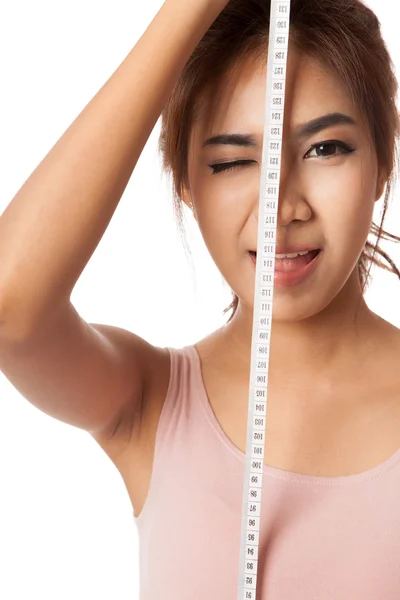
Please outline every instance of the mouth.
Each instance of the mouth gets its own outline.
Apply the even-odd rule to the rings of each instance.
[[[274,284],[284,287],[294,285],[301,282],[313,272],[320,262],[320,257],[322,253],[321,249],[310,250],[310,251],[293,256],[281,258],[275,257]],[[249,251],[251,259],[255,266],[257,262],[257,251]]]
[[[313,250],[310,250],[306,252],[297,253],[297,256],[293,256],[294,253],[291,255],[283,257],[283,255],[275,255],[275,269],[279,271],[286,271],[297,270],[300,266],[304,266],[310,263],[320,253],[321,249],[317,249]],[[257,251],[248,251],[255,261],[257,257]]]

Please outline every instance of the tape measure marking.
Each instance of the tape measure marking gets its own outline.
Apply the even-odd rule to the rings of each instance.
[[[252,339],[246,457],[244,485],[239,575],[238,600],[256,600],[261,506],[265,443],[269,361],[272,318],[276,241],[276,232],[278,209],[286,79],[290,16],[290,0],[271,0],[270,32],[267,71],[267,89],[260,192],[257,254]]]

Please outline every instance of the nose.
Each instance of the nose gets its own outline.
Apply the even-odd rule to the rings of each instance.
[[[310,204],[307,198],[305,183],[299,168],[295,163],[295,159],[285,152],[284,149],[281,156],[281,163],[279,189],[278,214],[278,227],[288,227],[293,221],[307,221],[311,218],[312,212]]]
[[[292,186],[287,186],[286,182],[282,182],[282,178],[279,192],[278,211],[278,226],[283,227],[288,227],[293,221],[308,221],[311,217],[311,209],[304,196],[302,195],[300,190],[296,189]]]
[[[308,221],[312,216],[312,210],[306,193],[305,184],[296,166],[290,158],[282,153],[279,186],[278,217],[278,227],[288,227],[294,221]],[[258,222],[258,211],[259,197],[255,207],[255,216]],[[263,190],[265,200],[267,198],[266,189]]]
[[[281,156],[281,164],[279,184],[279,195],[277,224],[278,228],[288,228],[292,222],[308,221],[312,216],[312,210],[306,190],[306,183],[302,174],[292,158],[283,152]],[[259,197],[255,201],[253,214],[258,223],[259,211]],[[267,197],[267,190],[263,188],[262,192],[265,200]],[[260,177],[260,186],[261,184],[261,175]]]

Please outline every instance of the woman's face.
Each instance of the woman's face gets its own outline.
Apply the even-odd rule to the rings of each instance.
[[[286,248],[296,246],[321,249],[317,266],[307,278],[295,285],[274,285],[274,319],[295,321],[309,317],[326,308],[342,289],[359,295],[357,264],[369,232],[375,201],[382,196],[385,180],[378,173],[376,154],[354,106],[337,78],[317,61],[291,48],[288,59],[279,204],[278,208],[277,245]],[[249,251],[257,249],[258,219],[266,93],[266,68],[249,61],[232,77],[233,88],[224,87],[224,95],[211,116],[205,102],[203,114],[193,127],[189,149],[189,175],[190,193],[185,192],[184,201],[193,203],[196,218],[207,247],[218,268],[243,305],[252,310],[254,301],[255,266]],[[342,113],[355,122],[332,123],[313,133],[301,133],[301,129],[311,121],[333,113]],[[220,135],[240,134],[253,136],[256,145],[220,144],[203,144],[208,138]],[[230,163],[245,160],[233,169],[223,170],[214,166],[219,163]]]

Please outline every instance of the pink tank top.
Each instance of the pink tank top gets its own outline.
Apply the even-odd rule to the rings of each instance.
[[[200,358],[194,345],[178,349],[169,348],[171,363],[170,381],[158,427],[151,484],[143,510],[135,521],[138,529],[140,552],[140,600],[236,600],[237,594],[245,454],[234,445],[222,430],[210,406],[202,379]],[[264,466],[257,600],[400,600],[400,450],[379,466],[360,474],[338,477],[307,476]]]

